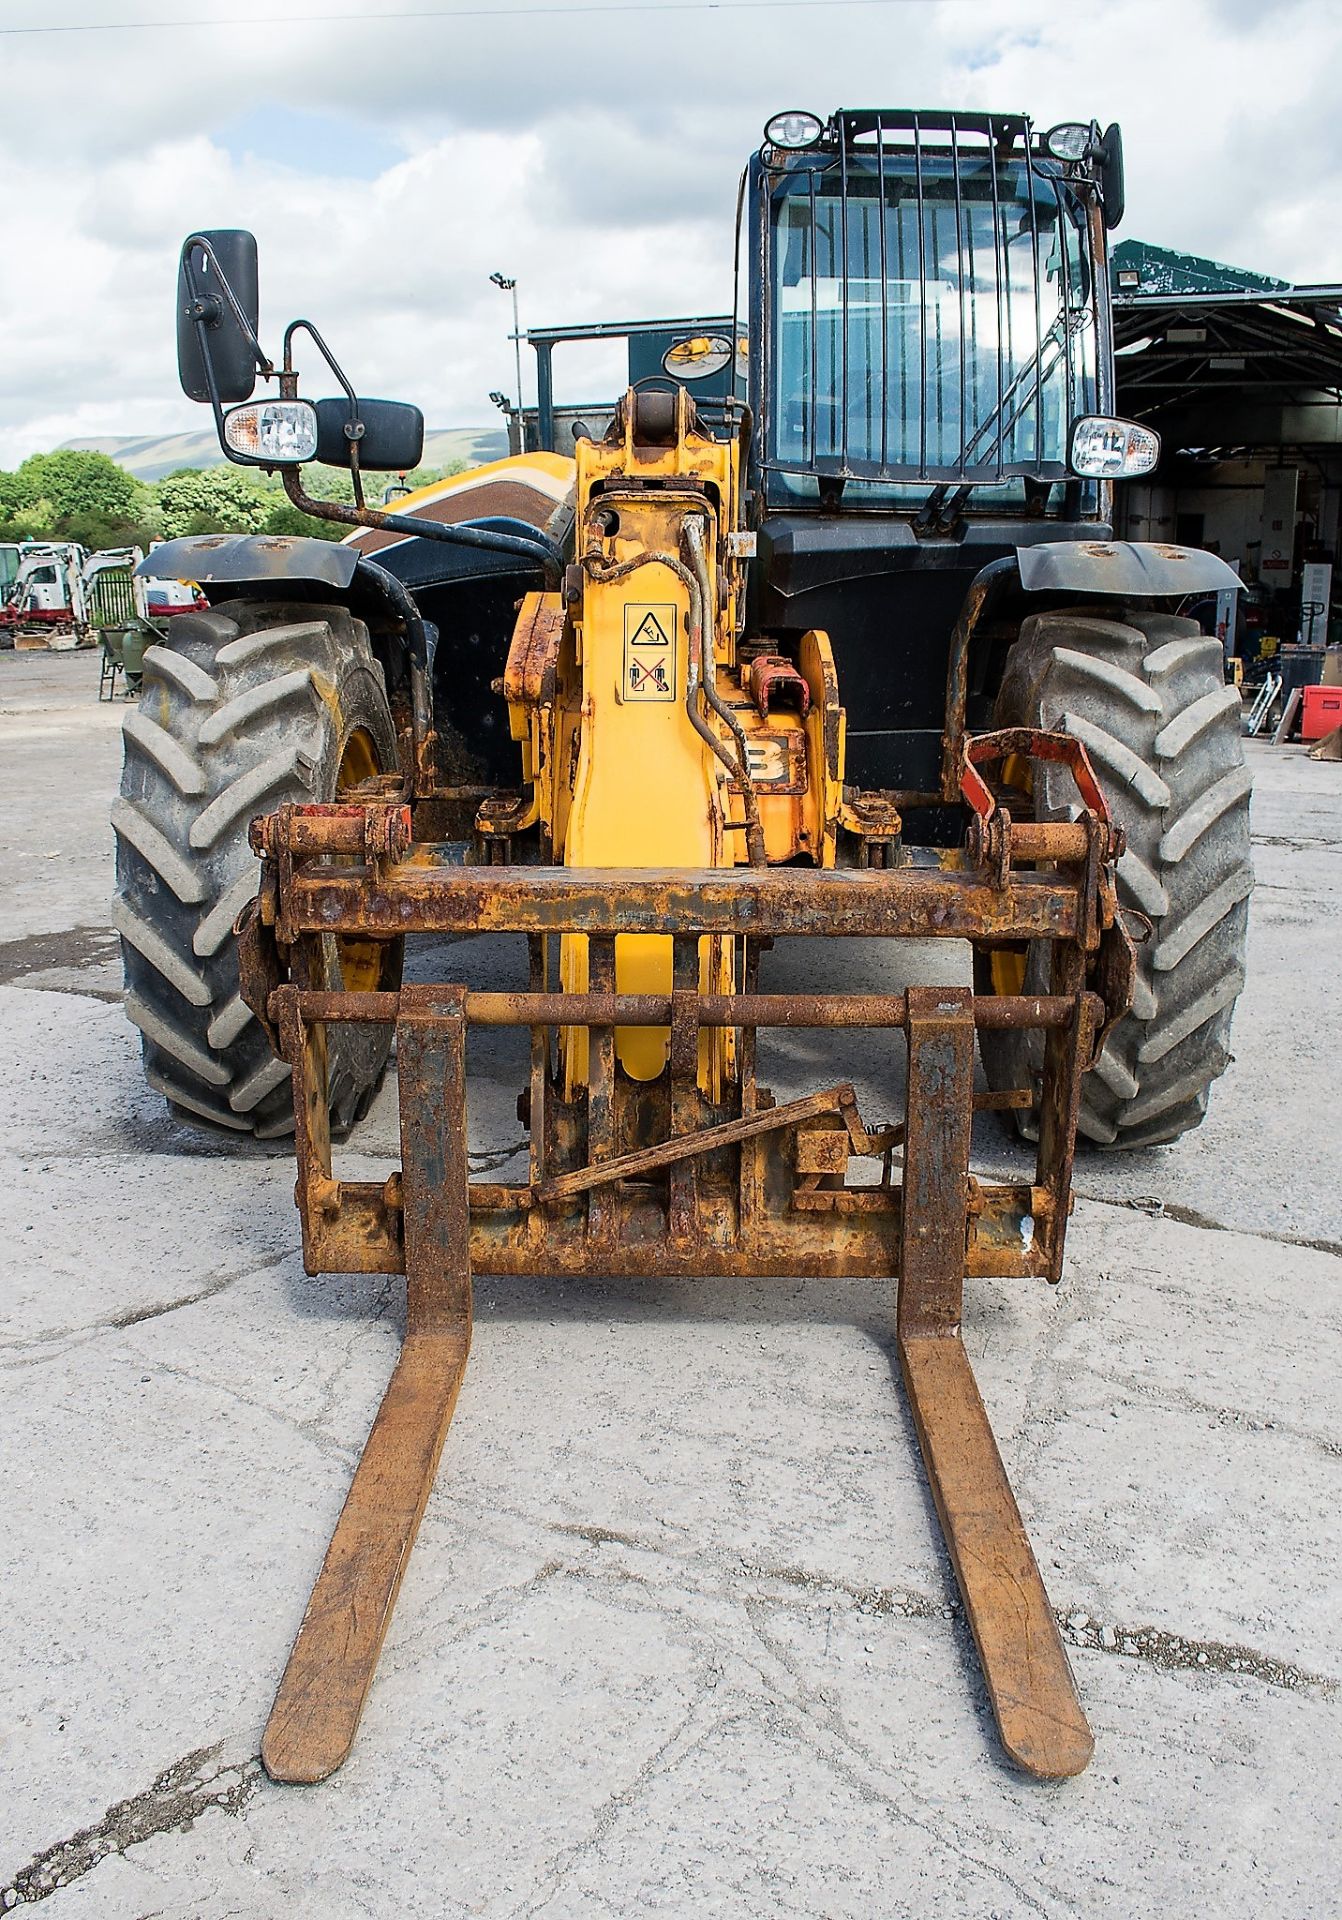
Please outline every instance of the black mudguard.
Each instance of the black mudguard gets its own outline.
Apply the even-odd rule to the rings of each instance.
[[[1017,546],[1016,555],[1021,586],[1026,593],[1060,592],[1116,598],[1181,597],[1189,592],[1238,590],[1243,583],[1226,562],[1212,553],[1176,545],[1096,539],[1082,539]]]

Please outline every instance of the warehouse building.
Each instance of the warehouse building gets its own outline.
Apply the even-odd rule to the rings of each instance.
[[[1253,658],[1259,636],[1321,644],[1342,638],[1333,604],[1332,564],[1337,552],[1342,491],[1342,285],[1299,286],[1128,240],[1115,249],[1112,266],[1119,411],[1160,431],[1162,460],[1151,483],[1132,483],[1121,490],[1119,532],[1132,539],[1163,540],[1210,548],[1238,566],[1247,586],[1239,650]]]

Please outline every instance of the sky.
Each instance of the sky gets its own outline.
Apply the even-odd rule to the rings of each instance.
[[[416,401],[433,427],[498,424],[488,392],[515,386],[509,298],[489,283],[492,270],[517,277],[522,326],[723,311],[731,302],[732,231],[738,176],[769,115],[784,107],[958,107],[1028,112],[1042,127],[1061,120],[1121,121],[1128,165],[1127,235],[1305,282],[1342,281],[1342,7],[1334,0],[924,0],[495,0],[1,0],[0,466],[78,436],[183,432],[209,423],[177,388],[173,334],[179,240],[193,228],[248,226],[260,241],[263,340],[275,356],[285,320],[301,313],[321,328],[362,392]],[[618,358],[555,358],[559,398],[597,398],[619,380]],[[533,356],[523,349],[527,398],[534,394]]]

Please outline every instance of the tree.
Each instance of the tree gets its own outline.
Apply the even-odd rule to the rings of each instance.
[[[8,522],[15,513],[21,510],[29,504],[26,490],[15,472],[0,470],[0,522]]]
[[[332,541],[340,540],[350,530],[342,524],[315,518],[294,507],[286,498],[270,508],[264,524],[265,534],[282,537],[309,537]]]
[[[142,484],[103,453],[70,448],[30,456],[15,472],[0,471],[0,539],[72,539],[90,549],[137,544],[146,547],[153,538],[220,533],[265,533],[340,540],[349,527],[304,514],[285,498],[279,476],[229,465],[177,470],[152,487]],[[350,504],[354,498],[349,470],[307,467],[303,484],[314,497]],[[413,490],[465,469],[464,461],[439,468],[421,468],[403,477]],[[364,480],[368,504],[380,506],[386,486],[398,476],[370,473]]]
[[[15,477],[25,496],[15,504],[30,507],[40,500],[49,501],[57,519],[84,514],[98,514],[125,525],[133,525],[144,505],[145,490],[133,476],[104,453],[77,449],[62,449],[52,453],[32,455],[21,464]]]
[[[274,502],[263,487],[248,474],[226,466],[200,470],[184,468],[162,479],[154,490],[165,538],[174,538],[196,533],[221,532],[253,533],[262,530]]]
[[[0,473],[0,526],[6,539],[74,540],[89,549],[147,543],[159,530],[152,492],[103,453],[67,448],[54,453],[32,455],[13,473]]]
[[[30,505],[16,507],[6,513],[0,523],[3,538],[11,541],[34,540],[47,540],[55,537],[56,516],[50,502],[39,499]]]

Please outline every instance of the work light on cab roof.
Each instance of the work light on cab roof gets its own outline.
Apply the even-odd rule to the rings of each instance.
[[[1044,144],[1050,156],[1063,161],[1080,162],[1086,160],[1099,146],[1099,130],[1096,122],[1086,123],[1061,123],[1048,130],[1044,137]]]
[[[824,123],[817,115],[805,110],[788,110],[774,115],[765,125],[765,140],[780,151],[804,151],[816,145],[824,133]]]

